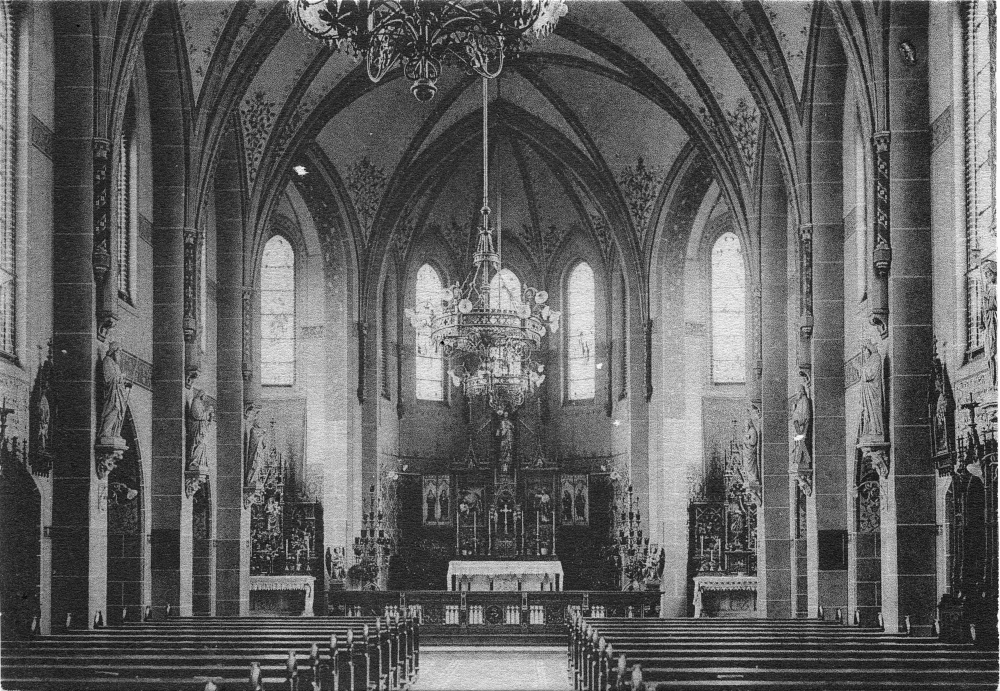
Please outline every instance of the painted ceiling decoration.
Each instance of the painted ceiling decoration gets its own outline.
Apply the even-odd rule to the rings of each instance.
[[[694,147],[729,200],[736,224],[746,223],[745,200],[750,200],[765,126],[786,143],[796,138],[808,54],[818,16],[813,0],[728,0],[716,3],[671,1],[636,3],[579,1],[570,3],[550,36],[527,45],[504,65],[493,115],[503,169],[504,228],[524,249],[542,253],[536,261],[547,264],[574,231],[587,233],[607,256],[617,252],[638,262],[659,222],[657,203],[682,153]],[[481,119],[477,79],[459,69],[442,69],[432,101],[417,104],[410,93],[411,79],[398,67],[385,71],[378,84],[371,83],[366,62],[306,37],[288,19],[285,0],[181,0],[178,5],[198,123],[225,122],[234,111],[240,125],[252,218],[266,218],[287,181],[292,160],[312,146],[321,150],[357,221],[357,249],[377,259],[384,251],[408,252],[416,238],[434,234],[456,252],[465,251],[477,190],[463,181],[480,177],[474,123]],[[797,150],[784,145],[794,171]],[[206,115],[219,107],[228,109],[222,116]]]

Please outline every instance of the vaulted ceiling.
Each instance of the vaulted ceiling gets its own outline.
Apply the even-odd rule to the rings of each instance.
[[[552,36],[534,41],[529,50],[508,65],[493,92],[495,171],[503,185],[505,221],[525,247],[549,253],[569,226],[612,225],[621,251],[641,254],[650,241],[654,202],[682,159],[692,153],[712,159],[716,180],[738,212],[752,188],[764,126],[781,142],[794,142],[807,81],[806,67],[815,10],[814,2],[789,0],[706,2],[661,1],[644,3],[574,0]],[[250,201],[264,212],[304,151],[320,156],[350,196],[359,225],[359,255],[384,243],[403,218],[439,228],[445,239],[456,222],[467,228],[479,206],[481,81],[455,68],[446,70],[433,101],[418,104],[398,69],[375,86],[352,57],[330,51],[290,27],[282,2],[214,2],[182,0],[179,8],[193,99],[202,122],[217,108],[238,112]]]

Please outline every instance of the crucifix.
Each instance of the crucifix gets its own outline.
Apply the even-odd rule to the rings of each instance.
[[[513,512],[509,505],[505,503],[500,511],[503,515],[504,534],[510,534],[510,527],[509,523],[510,519],[510,516]]]
[[[975,401],[971,392],[969,394],[969,402],[960,404],[960,408],[968,411],[969,416],[970,444],[978,450],[979,444],[979,440],[976,421],[975,412],[980,405]]]

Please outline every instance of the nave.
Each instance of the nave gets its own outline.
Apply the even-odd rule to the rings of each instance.
[[[602,691],[642,673],[651,688],[929,688],[997,682],[998,522],[996,251],[996,3],[991,0],[364,0],[0,0],[0,667],[4,688],[143,689],[248,685],[254,662],[266,687],[311,683],[353,690],[562,683]],[[568,655],[555,672],[552,646]]]
[[[398,691],[637,691],[719,689],[847,691],[879,688],[915,691],[996,689],[998,674],[997,654],[965,644],[948,644],[925,638],[854,629],[832,621],[771,621],[585,617],[574,611],[566,628],[567,646],[459,646],[435,644],[420,635],[420,623],[408,618],[353,618],[184,619],[139,623],[7,644],[0,679],[4,689],[79,691],[94,689],[150,691]]]

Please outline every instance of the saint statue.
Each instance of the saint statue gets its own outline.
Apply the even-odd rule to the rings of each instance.
[[[542,524],[551,522],[552,502],[551,496],[545,487],[540,487],[536,495],[536,508],[539,514],[539,520]]]
[[[252,404],[246,409],[247,421],[249,425],[247,432],[247,440],[244,454],[245,474],[244,486],[249,487],[255,486],[262,481],[262,474],[266,458],[266,431],[259,423],[259,410]]]
[[[50,435],[51,413],[49,398],[48,384],[43,381],[37,405],[38,423],[36,444],[38,453],[45,453],[48,449]]]
[[[188,432],[190,441],[188,465],[188,470],[199,471],[207,471],[208,466],[207,455],[207,436],[214,417],[214,412],[205,400],[205,391],[201,389],[195,389],[192,400],[188,409]]]
[[[432,487],[428,492],[426,498],[426,515],[425,522],[437,522],[437,497]]]
[[[562,520],[565,522],[570,522],[573,518],[573,498],[569,489],[564,489],[562,500]]]
[[[514,425],[510,419],[508,413],[504,412],[500,420],[496,434],[500,439],[500,458],[509,460],[512,452]]]
[[[997,309],[996,292],[997,266],[995,261],[985,260],[980,264],[981,284],[980,319],[983,330],[984,348],[993,385],[997,385],[997,369],[996,365],[997,347]]]
[[[859,445],[885,444],[884,374],[882,357],[874,341],[866,340],[862,345],[860,366],[861,380],[861,402],[862,406],[859,430]]]
[[[748,410],[741,449],[742,473],[745,484],[751,487],[755,486],[759,487],[761,483],[758,460],[759,440],[759,432],[755,423],[758,418],[756,406],[751,406]]]
[[[439,494],[438,503],[439,510],[438,517],[439,521],[448,521],[450,513],[449,488],[447,487],[442,488]]]
[[[583,487],[578,487],[575,496],[575,506],[576,518],[582,521],[586,521],[586,496]]]
[[[99,432],[99,443],[106,443],[111,444],[115,440],[121,438],[121,430],[132,384],[127,378],[118,361],[120,346],[117,341],[113,341],[109,344],[107,352],[102,361],[103,389],[103,402]]]
[[[803,372],[801,378],[792,411],[792,448],[790,454],[790,471],[798,474],[797,480],[805,493],[811,494],[811,481],[812,461],[808,445],[809,441],[808,437],[811,425],[812,415],[812,404],[808,387],[809,382],[808,375]]]

